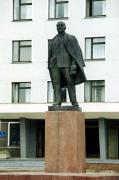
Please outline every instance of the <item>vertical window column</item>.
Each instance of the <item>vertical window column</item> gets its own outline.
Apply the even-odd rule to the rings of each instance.
[[[105,119],[101,118],[99,120],[99,136],[100,150],[100,159],[102,160],[106,160],[107,158],[108,149],[107,148],[107,123]]]

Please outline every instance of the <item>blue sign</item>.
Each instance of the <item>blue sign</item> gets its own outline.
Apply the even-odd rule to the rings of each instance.
[[[0,131],[0,138],[5,138],[7,136],[7,132],[5,131]]]

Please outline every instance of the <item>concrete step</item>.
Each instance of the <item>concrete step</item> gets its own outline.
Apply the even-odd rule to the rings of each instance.
[[[36,159],[28,159],[30,160],[26,159],[24,160],[14,159],[10,160],[12,159],[8,160],[0,160],[0,171],[4,170],[5,171],[10,169],[25,170],[40,170],[40,171],[44,170],[45,163],[44,160],[39,159],[35,160]]]

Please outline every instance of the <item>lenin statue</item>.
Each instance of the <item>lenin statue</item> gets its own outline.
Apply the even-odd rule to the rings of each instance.
[[[55,100],[53,105],[56,106],[60,106],[62,102],[62,88],[64,87],[68,88],[68,90],[70,101],[71,102],[73,106],[78,106],[78,103],[76,98],[76,94],[75,85],[81,84],[82,83],[86,81],[86,77],[84,73],[83,67],[85,66],[83,58],[81,49],[75,36],[65,33],[66,27],[65,23],[63,22],[58,22],[57,25],[57,29],[58,33],[51,41],[50,39],[48,54],[48,67],[50,74],[54,91],[54,100]]]

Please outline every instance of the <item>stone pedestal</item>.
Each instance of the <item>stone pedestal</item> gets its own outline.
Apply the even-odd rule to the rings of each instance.
[[[74,172],[76,173],[85,171],[85,128],[84,113],[82,113],[78,111],[48,111],[50,112],[46,112],[45,131],[45,171],[48,172],[70,172],[70,173]]]

